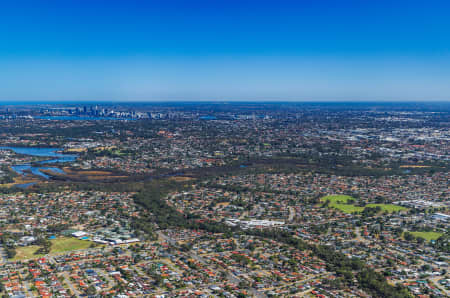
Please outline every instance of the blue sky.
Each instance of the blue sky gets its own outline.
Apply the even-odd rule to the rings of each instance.
[[[97,100],[118,101],[214,100],[347,101],[399,101],[403,100],[450,101],[450,3],[446,1],[381,1],[339,1],[303,0],[291,1],[235,1],[231,0],[187,1],[117,1],[75,0],[33,1],[13,0],[0,2],[0,101],[52,101]]]

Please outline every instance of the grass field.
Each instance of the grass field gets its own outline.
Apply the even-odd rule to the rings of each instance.
[[[364,207],[354,206],[355,205],[345,204],[334,203],[329,205],[332,206],[330,207],[337,209],[341,210],[341,211],[346,213],[361,212],[364,210]]]
[[[39,247],[40,246],[30,245],[32,246],[20,247],[16,248],[16,254],[13,260],[21,260],[25,259],[38,258],[42,256],[43,255],[35,255],[34,253]]]
[[[92,242],[85,240],[80,240],[75,238],[71,238],[63,237],[62,238],[58,238],[53,240],[51,240],[52,244],[51,249],[51,253],[59,253],[73,250],[77,250],[89,248],[89,247],[92,243]]]
[[[52,245],[50,250],[50,254],[56,254],[65,252],[70,251],[84,249],[89,248],[92,242],[84,240],[80,240],[75,238],[63,237],[51,240]],[[32,246],[20,247],[16,248],[16,255],[13,260],[18,260],[34,258],[38,258],[43,255],[35,255],[34,253],[40,246],[30,245]]]
[[[382,210],[383,211],[387,211],[391,213],[391,212],[398,211],[407,210],[407,208],[398,205],[388,204],[367,204],[366,207],[375,207],[379,206]]]
[[[327,195],[329,196],[322,197],[320,200],[324,202],[328,200],[330,201],[329,207],[334,208],[346,213],[360,212],[364,210],[364,207],[360,207],[352,205],[347,203],[349,200],[356,200],[352,197],[347,195]]]
[[[351,199],[356,200],[352,197],[347,195],[329,195],[324,197],[323,198],[322,196],[321,201],[325,201],[324,202],[328,200],[331,202],[329,203],[347,203],[349,199],[350,201]]]
[[[13,177],[14,182],[10,183],[2,184],[0,184],[0,187],[12,187],[18,184],[36,183],[41,182],[37,179],[27,178],[21,177],[23,176]]]
[[[409,232],[416,237],[420,237],[423,238],[428,241],[435,240],[437,240],[441,235],[442,237],[442,233],[436,232]]]
[[[367,207],[375,207],[379,206],[383,211],[392,212],[396,211],[407,210],[407,208],[401,206],[390,204],[368,204],[363,207],[356,206],[348,203],[349,200],[357,200],[352,197],[347,195],[327,195],[329,196],[322,197],[320,201],[324,202],[328,200],[330,201],[329,207],[338,209],[346,213],[361,212]]]

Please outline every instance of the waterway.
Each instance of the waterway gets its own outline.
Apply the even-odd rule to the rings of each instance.
[[[41,148],[19,147],[0,147],[1,150],[11,150],[16,153],[25,155],[41,157],[48,157],[48,159],[31,164],[18,164],[11,167],[15,172],[21,175],[26,176],[28,171],[35,175],[48,179],[51,178],[46,174],[40,170],[50,170],[56,173],[64,174],[64,171],[57,167],[53,167],[45,166],[47,164],[55,164],[60,163],[73,162],[77,159],[78,155],[72,154],[64,154],[58,153],[64,149],[60,148]],[[40,164],[41,166],[37,166]]]

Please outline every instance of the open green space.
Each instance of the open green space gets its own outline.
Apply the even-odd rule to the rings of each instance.
[[[63,238],[59,238],[51,240],[52,244],[51,249],[51,253],[57,253],[75,250],[77,250],[89,248],[92,243],[92,242],[85,240],[80,240],[75,238],[61,237]]]
[[[371,207],[373,208],[378,206],[383,210],[381,211],[386,211],[390,213],[392,212],[406,210],[408,209],[402,206],[391,204],[368,204],[364,207]]]
[[[329,206],[330,208],[334,208],[346,213],[360,212],[364,210],[364,207],[355,206],[351,204],[348,203],[349,200],[357,200],[352,197],[347,195],[327,195],[329,196],[322,197],[321,200],[323,202],[330,201]]]
[[[362,212],[364,209],[364,207],[355,206],[350,204],[345,204],[335,203],[331,204],[330,202],[330,207],[334,208],[346,213]]]
[[[42,256],[42,255],[37,254],[33,254],[39,249],[39,246],[34,245],[30,245],[32,246],[18,247],[16,249],[16,254],[13,260],[21,260],[25,259],[38,258]]]
[[[352,197],[347,195],[329,195],[324,197],[323,198],[322,196],[321,201],[325,201],[329,200],[331,204],[332,203],[347,203],[349,199],[350,200],[356,200]]]
[[[430,232],[421,231],[418,231],[414,232],[409,232],[416,237],[419,237],[423,238],[428,241],[435,240],[436,240],[443,235],[442,233],[430,231]]]
[[[346,213],[361,212],[367,207],[375,208],[376,207],[380,207],[382,211],[393,212],[398,211],[407,210],[407,208],[401,206],[390,204],[368,204],[363,207],[352,205],[348,201],[352,200],[356,201],[356,199],[350,196],[346,195],[329,195],[319,199],[323,202],[330,201],[329,206],[330,208],[334,208]]]
[[[65,237],[61,237],[56,239],[50,240],[52,245],[51,244],[50,254],[56,254],[65,252],[70,251],[84,249],[91,247],[92,242],[85,240],[81,240],[74,238]],[[23,247],[18,247],[16,250],[16,255],[13,260],[19,260],[35,258],[38,258],[44,255],[39,255],[33,254],[41,247],[34,245]]]

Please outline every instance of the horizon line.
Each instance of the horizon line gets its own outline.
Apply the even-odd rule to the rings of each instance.
[[[58,105],[81,103],[117,104],[146,104],[159,103],[157,104],[166,103],[209,103],[221,104],[232,103],[273,103],[271,104],[280,103],[307,103],[311,104],[318,103],[367,103],[375,104],[390,103],[420,103],[424,104],[441,103],[450,103],[450,100],[235,100],[231,99],[227,100],[207,100],[200,99],[198,100],[132,100],[128,101],[122,100],[68,100],[63,102],[56,100],[25,100],[21,101],[13,100],[0,100],[0,105],[14,105],[27,104],[31,105],[36,104],[36,105],[43,104],[60,104]]]

